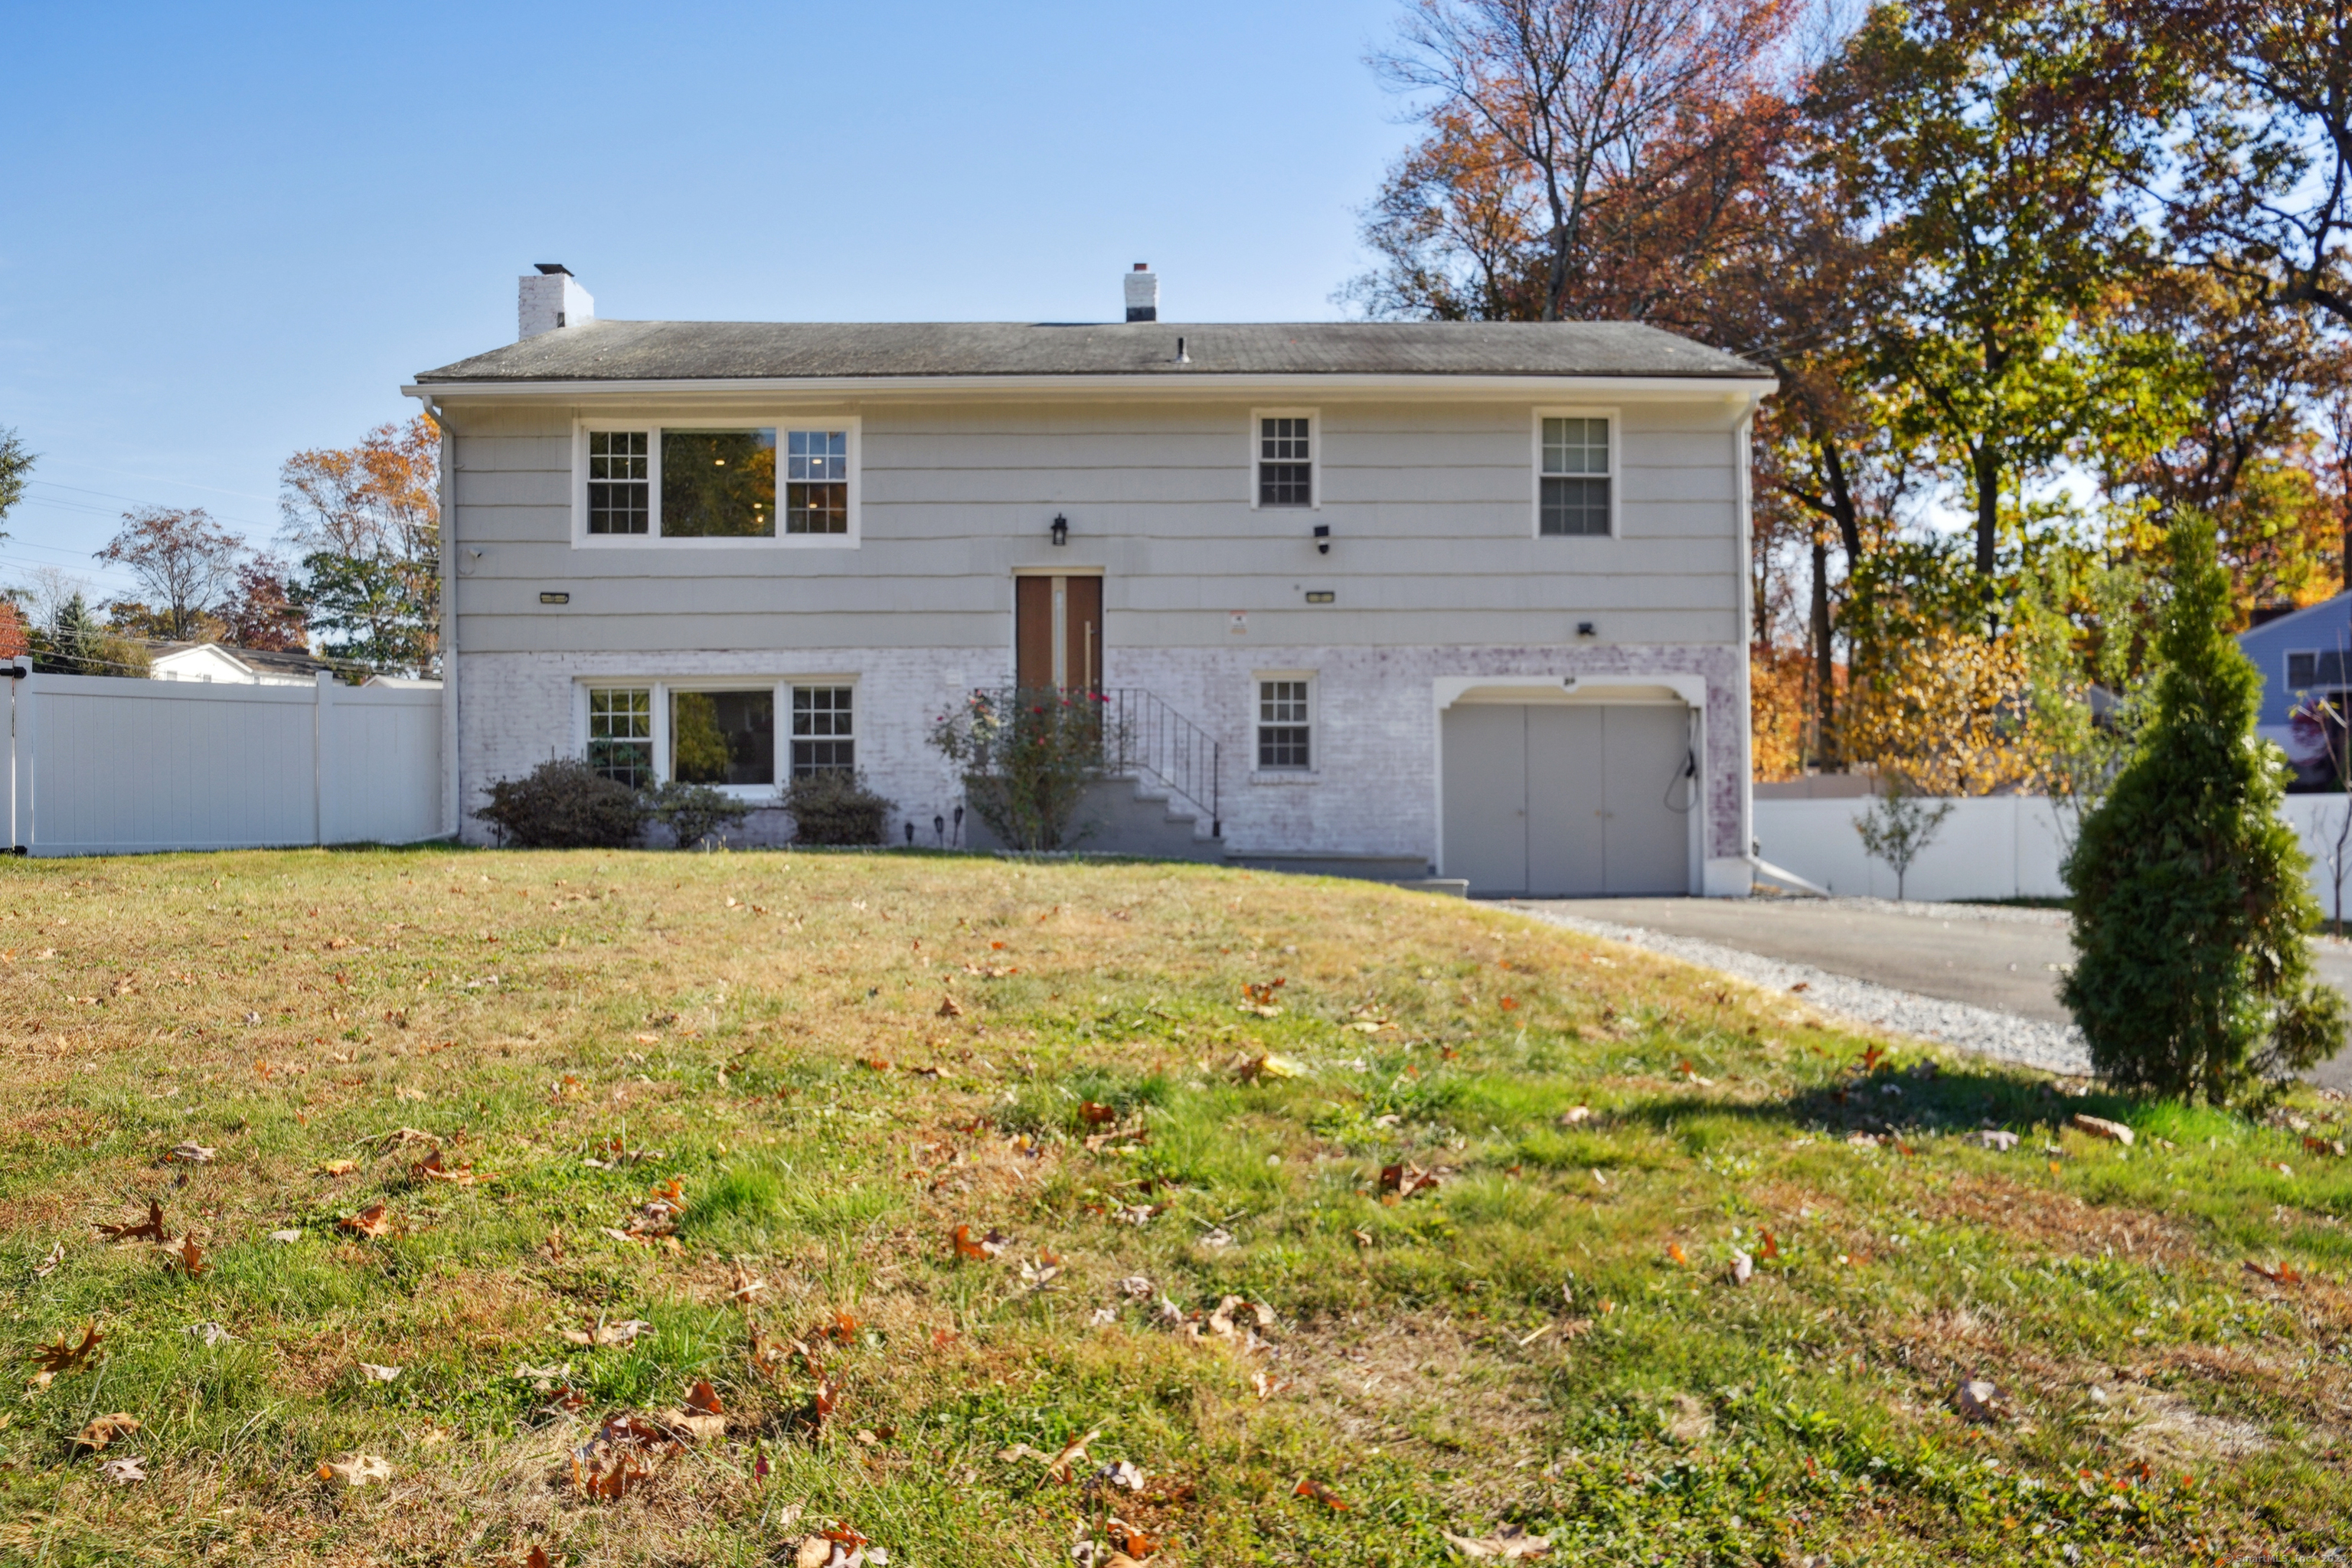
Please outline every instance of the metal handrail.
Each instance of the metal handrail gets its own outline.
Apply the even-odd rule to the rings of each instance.
[[[1151,691],[1138,688],[1098,689],[1092,693],[1103,711],[1104,772],[1113,776],[1146,775],[1193,808],[1211,816],[1213,837],[1222,837],[1221,747],[1216,740]],[[1014,688],[980,689],[976,694],[1002,707],[1018,696]]]

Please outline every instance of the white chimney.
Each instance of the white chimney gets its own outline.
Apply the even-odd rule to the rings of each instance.
[[[562,264],[536,263],[536,273],[519,278],[519,342],[561,328],[583,325],[593,320],[593,300]]]
[[[1148,263],[1137,262],[1124,279],[1126,321],[1157,321],[1158,282],[1156,275],[1150,270]]]

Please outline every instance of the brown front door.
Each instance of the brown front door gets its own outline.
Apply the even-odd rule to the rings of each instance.
[[[1102,579],[1099,575],[1024,575],[1016,578],[1015,676],[1020,689],[1057,688],[1098,690],[1103,685]]]

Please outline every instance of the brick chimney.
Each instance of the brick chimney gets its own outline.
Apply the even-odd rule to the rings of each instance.
[[[1158,282],[1156,275],[1150,270],[1148,262],[1137,262],[1124,279],[1125,318],[1128,322],[1154,321],[1158,319]]]
[[[562,328],[583,325],[593,320],[593,300],[562,263],[537,263],[535,273],[519,278],[519,342]]]

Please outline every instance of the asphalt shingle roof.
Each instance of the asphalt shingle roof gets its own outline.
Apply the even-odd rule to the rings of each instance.
[[[1765,378],[1769,373],[1746,361],[1656,328],[1632,322],[1500,323],[1496,322],[1140,323],[763,323],[602,321],[548,332],[420,374],[418,384],[1046,375],[1379,374],[1682,377],[1727,380]],[[1184,339],[1187,363],[1176,359],[1178,337]]]

